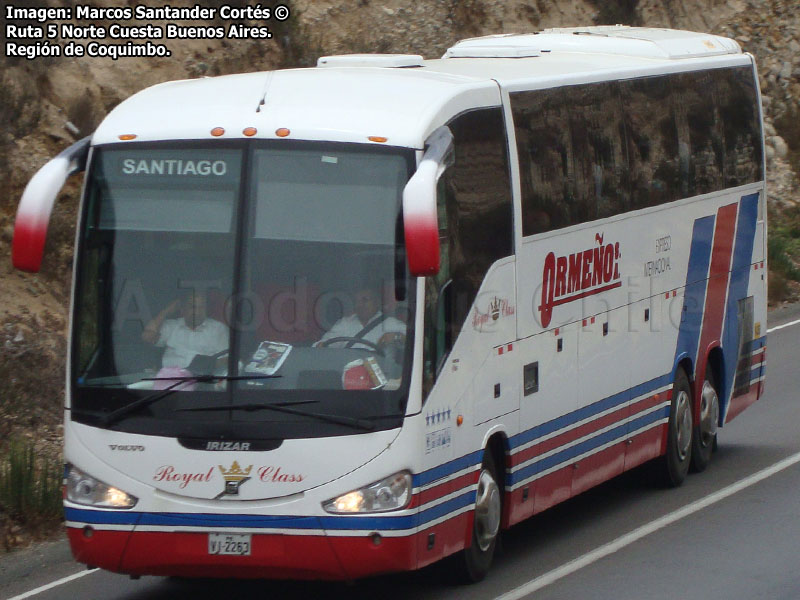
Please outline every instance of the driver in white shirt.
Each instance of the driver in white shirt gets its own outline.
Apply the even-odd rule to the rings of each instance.
[[[354,295],[354,313],[338,320],[314,345],[318,347],[357,348],[373,349],[375,347],[368,344],[359,344],[358,339],[362,339],[375,345],[382,347],[396,341],[401,341],[405,337],[406,325],[401,321],[393,317],[386,316],[380,309],[380,301],[378,293],[373,288],[361,288]],[[344,340],[327,343],[335,338],[350,338]]]
[[[162,360],[162,367],[187,368],[197,355],[212,356],[228,349],[228,329],[224,324],[207,316],[207,303],[205,295],[190,291],[175,300],[147,324],[142,334],[142,340],[160,347],[166,347]],[[178,318],[167,318],[174,315]]]

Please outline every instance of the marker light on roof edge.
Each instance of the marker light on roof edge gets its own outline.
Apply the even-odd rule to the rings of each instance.
[[[287,128],[280,128],[275,131],[276,136],[281,137],[285,137],[289,136],[290,132],[291,131]]]
[[[252,137],[253,136],[257,133],[257,129],[254,127],[248,127],[243,130],[243,134],[248,137]]]
[[[384,143],[388,141],[388,138],[380,136],[369,136],[368,139],[373,142]]]
[[[123,141],[127,141],[135,139],[138,136],[135,134],[123,134],[118,136],[118,140],[119,139]]]
[[[211,135],[215,137],[219,137],[223,135],[225,132],[224,128],[220,127],[215,127],[210,131]]]

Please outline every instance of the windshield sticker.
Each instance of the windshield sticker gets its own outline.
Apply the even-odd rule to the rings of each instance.
[[[292,348],[292,345],[277,342],[263,341],[253,355],[251,361],[246,368],[246,372],[251,372],[260,373],[266,375],[272,375],[277,372],[288,356]]]

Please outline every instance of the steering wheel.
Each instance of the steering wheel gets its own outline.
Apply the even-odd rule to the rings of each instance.
[[[342,336],[340,337],[336,337],[325,340],[319,343],[318,347],[326,347],[333,343],[344,342],[352,342],[369,346],[369,348],[364,348],[352,347],[348,349],[364,350],[367,351],[371,350],[381,356],[385,356],[383,349],[377,344],[365,339],[356,337]]]

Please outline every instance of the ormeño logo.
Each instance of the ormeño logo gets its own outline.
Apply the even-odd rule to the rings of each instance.
[[[556,256],[552,251],[545,257],[542,284],[542,300],[539,308],[542,326],[546,327],[550,324],[554,307],[609,290],[620,287],[622,283],[619,271],[620,247],[619,242],[603,245],[603,234],[595,234],[595,241],[598,246],[564,256]]]

